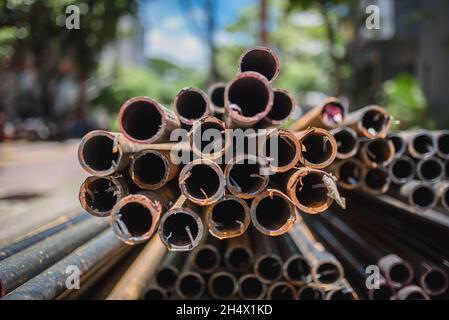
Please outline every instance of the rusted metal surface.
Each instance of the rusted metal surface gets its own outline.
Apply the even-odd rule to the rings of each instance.
[[[332,129],[337,127],[341,125],[345,119],[347,111],[347,106],[341,101],[337,98],[333,97],[329,97],[321,104],[313,108],[309,111],[304,114],[295,122],[289,126],[289,130],[294,131],[306,130],[311,127],[317,127],[327,129]]]
[[[222,82],[212,84],[207,91],[211,105],[212,111],[214,116],[222,120],[224,112],[224,104],[225,106],[224,97],[224,93],[226,85],[226,83]]]
[[[267,135],[267,139],[263,146],[265,150],[264,154],[268,157],[270,165],[271,171],[278,173],[286,172],[296,166],[297,166],[302,157],[302,150],[300,141],[296,138],[294,134],[286,130],[280,129],[275,129],[273,130],[269,130]],[[271,144],[277,144],[275,154],[271,154]]]
[[[219,239],[226,239],[238,237],[245,233],[251,222],[250,218],[249,207],[246,201],[233,195],[226,195],[214,203],[205,207],[205,218],[210,234]]]
[[[239,294],[240,298],[247,300],[260,300],[264,298],[266,294],[267,290],[267,285],[260,280],[260,278],[253,274],[247,274],[240,277],[238,283],[239,281]]]
[[[296,100],[293,95],[286,90],[276,88],[272,90],[274,95],[273,101],[273,105],[270,111],[265,118],[262,119],[257,125],[258,128],[268,128],[277,127],[287,122],[293,112],[298,108]]]
[[[356,111],[349,113],[344,121],[344,125],[353,128],[357,132],[359,136],[364,137],[369,139],[376,138],[385,138],[390,128],[392,123],[392,119],[382,107],[375,105],[370,105]]]
[[[261,46],[258,46],[246,49],[241,55],[239,59],[238,65],[239,67],[238,71],[241,73],[251,71],[259,73],[269,80],[270,82],[273,81],[277,78],[280,68],[280,62],[279,58],[273,50],[267,47]]]
[[[248,71],[239,74],[227,84],[225,91],[225,112],[224,117],[227,128],[247,128],[253,126],[267,116],[271,109],[273,104],[274,96],[271,85],[264,76],[256,72]]]
[[[224,122],[212,116],[206,116],[194,122],[189,136],[192,152],[199,157],[215,160],[221,158],[229,147],[231,142],[228,136],[227,138],[225,132],[226,128]],[[208,149],[214,152],[204,152]],[[213,149],[209,148],[213,147]]]
[[[359,147],[359,140],[355,131],[348,127],[341,127],[330,130],[330,134],[335,138],[337,146],[337,150],[336,157],[338,159],[347,159],[353,157],[357,154]]]
[[[187,87],[180,90],[175,97],[173,104],[175,113],[183,125],[189,128],[192,126],[194,122],[204,117],[209,115],[211,112],[211,107],[209,98],[207,94],[201,90],[197,88]]]
[[[220,271],[213,273],[209,279],[207,284],[209,292],[213,298],[218,299],[230,299],[234,297],[237,293],[239,288],[238,287],[238,282],[235,276],[231,273],[224,271]]]
[[[337,178],[337,185],[342,188],[347,190],[351,190],[359,188],[362,186],[363,178],[364,178],[366,169],[361,162],[361,161],[355,158],[351,158],[335,162],[327,169]]]
[[[248,272],[252,268],[254,261],[254,256],[253,247],[248,233],[247,233],[239,237],[227,240],[226,250],[224,252],[224,260],[226,268],[234,272],[241,273]]]
[[[156,101],[147,97],[135,97],[128,100],[121,106],[118,117],[120,132],[129,140],[136,143],[144,143],[148,144],[168,141],[172,131],[180,127],[180,121],[174,113],[161,105]]]
[[[327,130],[313,127],[306,130],[297,132],[294,133],[298,140],[301,146],[301,151],[300,162],[305,166],[310,168],[319,169],[327,167],[335,160],[337,153],[337,144],[335,138]]]
[[[361,160],[367,168],[375,168],[384,167],[388,165],[392,162],[395,157],[394,145],[390,140],[386,139],[372,139],[361,143],[359,151],[359,156]]]
[[[156,236],[151,239],[120,280],[107,298],[109,300],[134,300],[142,298],[147,285],[152,278],[167,252],[165,247],[157,236]]]

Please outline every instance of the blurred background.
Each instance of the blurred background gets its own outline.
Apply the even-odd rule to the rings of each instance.
[[[346,97],[352,110],[373,103],[381,104],[394,116],[396,129],[419,127],[431,129],[449,127],[449,109],[447,105],[447,76],[449,72],[449,2],[445,0],[381,0],[373,1],[246,0],[232,1],[220,0],[0,0],[0,142],[0,241],[13,238],[31,228],[34,221],[48,215],[48,220],[61,212],[78,211],[77,190],[85,175],[77,165],[76,152],[77,138],[95,128],[117,130],[116,114],[122,102],[134,95],[148,95],[169,107],[175,95],[183,86],[194,86],[204,89],[213,82],[229,80],[236,73],[238,58],[244,48],[259,44],[271,46],[281,56],[281,73],[274,85],[292,91],[301,106],[318,104],[326,95]],[[70,5],[76,5],[80,12],[80,29],[67,30],[65,9]],[[379,8],[380,29],[368,30],[366,7],[373,4]],[[15,222],[26,214],[27,219],[19,225]]]

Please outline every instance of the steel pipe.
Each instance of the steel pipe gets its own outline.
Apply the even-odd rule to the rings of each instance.
[[[339,128],[331,129],[330,133],[336,141],[337,147],[336,159],[347,159],[352,157],[356,155],[358,151],[359,147],[359,141],[356,132],[352,129],[348,127],[341,127]]]
[[[357,132],[359,136],[369,138],[369,139],[376,138],[385,138],[390,128],[392,122],[390,117],[387,113],[384,108],[376,105],[370,105],[350,113],[349,112],[343,124],[352,128]]]
[[[240,73],[251,71],[256,72],[262,75],[270,81],[270,82],[276,79],[279,73],[280,65],[280,61],[277,55],[270,48],[261,46],[256,47],[248,48],[241,54],[238,64]]]
[[[431,183],[436,183],[440,181],[444,178],[444,163],[440,159],[435,157],[430,157],[432,158],[422,159],[417,163],[416,168],[416,175],[418,179],[424,182]]]
[[[201,90],[197,88],[187,87],[180,90],[175,97],[173,104],[175,113],[180,120],[181,124],[189,128],[193,125],[194,122],[210,114],[211,110],[210,102],[207,94]]]
[[[311,128],[304,131],[295,132],[295,135],[298,139],[301,146],[301,155],[299,160],[304,166],[316,169],[324,168],[330,165],[335,160],[337,153],[337,144],[335,138],[327,130],[319,128]]]
[[[390,165],[388,169],[389,175],[392,182],[399,185],[404,184],[410,181],[414,178],[416,172],[415,167],[415,163],[409,156],[403,155],[400,157],[395,159]]]
[[[220,82],[218,83],[212,84],[208,89],[208,93],[209,99],[214,116],[218,118],[218,119],[222,119],[223,118],[225,102],[224,98],[224,94],[226,85],[226,83]]]
[[[267,285],[261,281],[259,277],[253,274],[247,274],[240,277],[239,282],[239,294],[240,298],[247,300],[260,300],[264,298],[266,294],[267,290]]]
[[[384,139],[373,139],[365,142],[361,143],[359,151],[359,156],[363,163],[369,168],[375,168],[384,167],[391,163],[395,157],[394,145],[390,140]]]
[[[414,130],[410,131],[403,131],[399,133],[406,143],[407,153],[412,157],[416,159],[425,159],[433,156],[436,152],[436,142],[434,136],[429,131],[425,130]]]
[[[277,127],[285,123],[289,119],[290,115],[294,112],[297,107],[296,99],[288,91],[281,89],[277,88],[273,90],[274,96],[273,105],[270,111],[264,119],[256,125],[259,128],[266,128]]]
[[[216,299],[229,299],[233,297],[237,294],[238,290],[238,282],[234,275],[228,272],[224,271],[219,271],[212,274],[208,281],[208,290],[212,297]]]
[[[227,268],[233,272],[243,273],[249,270],[253,266],[254,260],[254,255],[250,239],[247,233],[239,237],[230,239],[227,241],[227,245],[226,249],[224,253],[224,261]]]

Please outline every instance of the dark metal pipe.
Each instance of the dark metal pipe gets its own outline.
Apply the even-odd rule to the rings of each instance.
[[[245,200],[239,198],[233,195],[225,195],[221,199],[205,208],[205,212],[206,222],[209,228],[209,232],[215,237],[219,239],[224,239],[238,237],[245,233],[250,223],[250,214],[248,205]]]
[[[274,96],[271,85],[264,76],[256,72],[250,71],[241,73],[228,83],[225,90],[225,121],[227,128],[233,128],[238,127],[245,128],[253,126],[267,116],[271,109],[273,104]]]
[[[226,128],[224,122],[212,116],[205,116],[194,123],[190,133],[190,143],[193,153],[200,158],[216,160],[222,158],[230,145],[231,141],[226,135]]]
[[[432,132],[436,142],[436,152],[439,157],[443,159],[449,159],[449,130],[439,130],[441,131],[436,131]]]
[[[219,271],[212,274],[208,281],[208,290],[212,297],[216,299],[229,299],[233,297],[237,294],[238,290],[238,282],[234,275],[228,272],[224,271]]]
[[[71,226],[65,230],[31,246],[24,250],[0,262],[0,292],[8,293],[15,289],[53,264],[93,237],[106,228],[108,224],[106,220],[98,218],[99,219],[90,219],[75,225]]]
[[[49,300],[54,299],[67,290],[66,284],[67,276],[66,270],[70,266],[75,266],[79,269],[81,277],[97,267],[106,259],[116,254],[127,247],[114,236],[111,230],[107,230],[102,233],[77,249],[71,254],[44,271],[27,282],[3,298],[9,300]]]
[[[155,278],[155,284],[162,289],[166,291],[172,291],[174,288],[177,279],[179,275],[181,266],[186,259],[186,254],[183,252],[174,252],[172,251],[167,253],[161,265],[156,273]]]
[[[339,159],[347,159],[352,157],[356,155],[358,151],[359,145],[359,141],[356,132],[352,129],[348,127],[342,127],[331,130],[330,132],[336,140],[337,147],[337,151],[336,158]]]
[[[410,181],[414,178],[415,174],[415,164],[413,160],[409,157],[405,155],[403,155],[393,160],[388,169],[390,178],[393,183],[398,184],[402,184],[406,183]]]
[[[436,152],[436,142],[434,137],[429,131],[425,130],[413,130],[409,131],[403,131],[399,133],[406,143],[407,151],[410,156],[416,159],[425,159],[433,156]]]
[[[445,210],[449,212],[449,182],[441,182],[434,185],[434,189],[436,192],[439,201],[442,206]],[[1,255],[1,250],[0,252],[0,257]]]
[[[298,300],[324,300],[325,296],[325,292],[318,285],[311,283],[310,283],[301,287],[298,291]]]
[[[146,300],[167,300],[168,296],[165,290],[160,287],[156,285],[151,285],[145,291],[143,299]]]
[[[202,274],[211,274],[215,272],[219,268],[221,264],[221,254],[219,249],[220,243],[214,238],[208,236],[206,243],[200,245],[192,251],[191,255],[193,260],[192,262],[193,268]]]
[[[342,281],[343,282],[340,286],[339,288],[330,290],[330,291],[326,293],[325,300],[358,300],[357,296],[350,286]]]
[[[396,133],[389,133],[386,138],[386,139],[390,140],[393,144],[395,152],[395,155],[397,158],[402,157],[406,150],[406,142],[405,142],[403,137]]]
[[[261,281],[259,277],[253,274],[247,274],[240,277],[239,282],[239,294],[240,298],[247,300],[260,300],[264,298],[266,294],[267,290],[267,285]]]
[[[292,240],[288,235],[284,235],[284,236],[277,238],[279,246],[278,246],[282,256],[284,262],[283,267],[283,275],[286,281],[296,286],[301,286],[305,284],[309,281],[311,276],[310,273],[310,266],[307,260],[303,255],[298,252],[298,249],[295,244]]]
[[[286,233],[293,225],[296,219],[295,207],[289,198],[283,193],[276,189],[268,189],[261,193],[254,198],[251,204],[250,211],[251,219],[255,228],[262,233],[269,236],[278,236]]]
[[[214,116],[218,118],[218,119],[222,119],[223,118],[225,102],[224,99],[224,95],[226,84],[226,83],[221,82],[211,85],[208,89],[208,94]]]
[[[227,241],[227,245],[226,249],[224,253],[224,259],[226,267],[233,272],[243,273],[249,270],[253,266],[254,260],[254,255],[250,239],[247,233],[239,237],[230,239]]]
[[[82,184],[79,191],[79,200],[82,208],[92,215],[99,217],[105,217],[110,215],[115,205],[124,197],[128,195],[129,191],[126,181],[122,178],[111,177],[105,177],[89,176]]]
[[[365,174],[363,178],[362,187],[366,192],[373,194],[378,194],[387,192],[390,186],[391,180],[387,170],[383,168],[372,168],[367,170],[366,170]]]
[[[277,55],[270,48],[262,46],[256,46],[258,47],[247,48],[241,55],[238,64],[240,73],[251,71],[257,72],[262,75],[271,82],[276,79],[279,73],[280,65],[280,61]]]
[[[267,139],[263,144],[264,154],[266,156],[270,159],[270,167],[273,172],[285,172],[291,169],[297,165],[301,158],[301,146],[299,141],[294,134],[286,130],[280,129],[275,129],[268,132]],[[271,149],[274,145],[276,147],[273,154]]]
[[[430,299],[426,293],[419,287],[415,285],[411,285],[405,287],[398,291],[397,295],[397,299],[400,300],[428,300]]]
[[[271,283],[279,280],[282,276],[282,261],[280,256],[279,251],[275,244],[266,236],[258,232],[254,232],[253,235],[254,237],[253,242],[255,245],[255,255],[254,272],[260,279],[264,283]]]
[[[54,221],[38,229],[37,231],[25,236],[19,240],[12,243],[4,246],[0,248],[0,261],[4,260],[17,253],[22,251],[31,246],[72,226],[80,223],[86,220],[91,218],[91,216],[85,213],[80,214],[73,217],[63,216],[58,218]]]
[[[294,286],[286,282],[280,281],[281,282],[276,282],[270,285],[267,292],[267,298],[270,300],[298,300],[297,291]]]
[[[431,158],[423,159],[418,162],[416,166],[416,175],[418,179],[428,183],[435,183],[441,181],[444,177],[445,172],[444,168],[444,164],[439,158],[433,157]]]
[[[423,210],[434,208],[437,202],[438,198],[436,193],[432,186],[428,184],[423,183],[419,181],[414,180],[405,184],[401,187],[399,192],[401,197],[410,205],[416,208]]]
[[[337,184],[344,189],[349,190],[358,188],[362,185],[363,179],[365,175],[365,168],[359,160],[355,158],[351,158],[335,162],[329,167],[329,171],[333,173],[337,179]]]
[[[146,144],[168,141],[170,137],[170,133],[175,129],[180,128],[180,123],[177,117],[173,112],[159,104],[157,101],[147,97],[136,97],[128,100],[121,106],[118,117],[120,130],[126,138],[135,143],[148,143]]]

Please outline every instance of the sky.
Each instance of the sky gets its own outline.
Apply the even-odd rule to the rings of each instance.
[[[140,4],[139,15],[145,30],[144,39],[144,51],[146,57],[155,57],[165,59],[182,66],[190,66],[196,68],[207,68],[207,64],[209,52],[205,42],[204,34],[201,33],[201,28],[207,21],[207,14],[202,8],[202,4],[205,0],[140,0]],[[219,45],[232,42],[239,41],[225,32],[225,27],[238,19],[241,10],[251,5],[256,3],[257,0],[240,0],[236,1],[226,0],[213,0],[216,2],[218,15],[217,30],[215,38]]]

